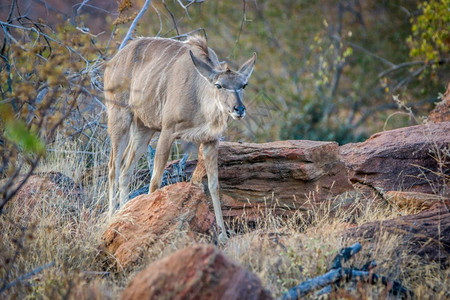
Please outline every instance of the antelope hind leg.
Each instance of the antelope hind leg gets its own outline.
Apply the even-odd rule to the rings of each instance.
[[[154,135],[155,131],[149,129],[142,124],[140,124],[138,120],[131,123],[130,134],[129,142],[124,154],[124,159],[121,165],[119,182],[120,202],[121,207],[128,201],[129,193],[129,186],[132,173],[135,168],[137,163],[142,156],[145,152],[147,148],[149,142],[153,135]]]
[[[116,111],[109,112],[108,123],[108,132],[110,137],[111,143],[111,151],[109,163],[109,203],[108,216],[111,217],[116,207],[117,203],[117,189],[119,185],[120,169],[120,165],[123,158],[123,155],[129,140],[129,124],[123,124],[124,126],[117,127],[122,123],[120,121],[127,118],[120,118],[119,113],[122,113],[118,110],[114,110]]]

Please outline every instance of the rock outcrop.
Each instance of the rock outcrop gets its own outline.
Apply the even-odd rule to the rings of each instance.
[[[437,159],[440,153],[450,146],[450,122],[441,122],[402,128],[374,134],[365,142],[341,146],[341,155],[350,172],[350,180],[354,183],[362,183],[385,191],[402,190],[427,193],[435,193],[443,189],[443,174],[449,175],[450,169],[447,161]]]
[[[385,194],[385,198],[392,203],[396,205],[400,208],[404,208],[418,211],[428,209],[437,204],[441,203],[443,199],[438,195],[423,193],[416,192],[394,191],[390,191]],[[447,205],[450,205],[450,200],[448,199],[445,201]]]
[[[432,110],[429,115],[428,118],[429,121],[437,123],[438,122],[450,122],[450,81],[448,84],[447,90],[444,94],[440,102],[437,103],[435,109]]]
[[[268,291],[263,288],[259,278],[228,258],[215,247],[208,245],[196,245],[191,247],[181,250],[151,264],[133,278],[120,297],[122,300],[143,299],[235,299],[273,299]]]
[[[20,218],[23,216],[29,217],[33,214],[35,210],[41,207],[43,201],[55,202],[55,205],[61,205],[61,199],[64,199],[63,204],[65,208],[70,211],[78,211],[81,204],[84,199],[84,194],[83,189],[67,176],[59,172],[46,172],[33,175],[32,174],[10,202],[6,209],[11,210],[11,215],[15,218]],[[24,179],[25,178],[20,178],[16,183],[16,185]]]
[[[450,212],[445,204],[437,204],[432,208],[417,214],[399,217],[391,220],[371,222],[346,230],[342,235],[353,240],[361,239],[369,242],[375,244],[381,240],[386,238],[386,233],[397,235],[399,236],[398,251],[405,250],[410,253],[416,254],[428,260],[440,263],[443,267],[450,265]]]
[[[224,216],[240,216],[244,214],[249,217],[260,209],[276,207],[294,209],[308,209],[313,205],[331,197],[354,189],[349,181],[344,164],[340,158],[338,144],[334,142],[325,142],[299,140],[295,141],[283,141],[259,144],[222,142],[219,145],[219,183],[223,206]],[[191,180],[199,182],[201,177],[207,187],[203,162],[200,156],[196,171]]]
[[[153,244],[155,240],[162,241],[173,232],[185,232],[193,237],[196,233],[206,233],[211,229],[215,219],[213,212],[209,209],[203,187],[189,183],[183,182],[168,186],[153,193],[139,196],[128,202],[116,215],[113,222],[102,236],[103,249],[114,256],[112,263],[116,264],[117,268],[129,269],[141,261],[147,248]]]

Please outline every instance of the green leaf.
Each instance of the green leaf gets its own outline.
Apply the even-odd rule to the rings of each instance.
[[[6,136],[10,141],[16,144],[23,149],[26,153],[33,153],[42,156],[45,154],[46,150],[45,144],[37,134],[29,129],[23,121],[15,119],[5,124]]]

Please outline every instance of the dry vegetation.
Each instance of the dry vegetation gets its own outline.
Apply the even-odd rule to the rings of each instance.
[[[1,24],[6,36],[1,52],[0,151],[0,205],[6,205],[0,215],[0,298],[61,299],[103,299],[116,298],[135,273],[112,273],[99,257],[105,255],[100,246],[100,238],[106,227],[107,185],[106,169],[109,153],[109,142],[104,124],[105,117],[100,100],[101,65],[104,58],[115,50],[110,48],[111,42],[100,42],[90,34],[84,33],[69,24],[61,25],[55,31],[38,21],[15,19]],[[339,249],[353,242],[341,239],[339,233],[350,225],[391,218],[408,213],[377,199],[377,195],[357,194],[343,196],[354,204],[351,210],[340,208],[341,198],[332,203],[326,203],[307,214],[299,214],[282,219],[269,213],[251,226],[243,220],[233,226],[240,229],[222,249],[229,256],[258,275],[274,296],[280,296],[283,292],[307,278],[323,274]],[[314,104],[319,94],[314,93],[314,84],[304,86],[300,79],[305,75],[311,83],[317,80],[315,67],[309,68],[305,74],[294,72],[295,82],[290,82],[284,77],[291,73],[297,57],[275,52],[277,42],[287,49],[292,38],[280,34],[278,41],[270,38],[270,55],[287,57],[291,60],[278,62],[280,68],[266,74],[278,80],[271,82],[259,75],[258,85],[268,87],[263,91],[256,87],[250,93],[255,107],[259,105],[287,121],[284,125],[268,123],[271,128],[253,127],[262,117],[255,118],[248,128],[235,131],[246,134],[249,139],[279,138],[283,127],[293,130],[300,126],[295,119],[289,119],[292,114],[297,114],[300,109],[314,118],[329,106],[334,110],[345,105],[349,95],[341,95],[339,103],[324,103]],[[377,272],[402,283],[420,299],[450,298],[450,269],[441,269],[438,264],[425,263],[412,253],[398,253],[399,238],[394,235],[385,235],[374,246],[363,245],[363,250],[351,261],[358,267],[370,259],[376,259],[378,263]],[[29,175],[41,173],[59,172],[72,179],[82,191],[82,195],[43,186],[39,191],[12,200],[18,185],[24,183]],[[153,261],[192,243],[182,232],[174,232],[171,244],[154,243],[149,250],[148,261]],[[357,285],[349,292],[346,286],[336,292],[339,297],[349,299],[380,298],[385,296],[386,289],[382,286]],[[254,23],[245,23],[248,29],[260,32],[261,37],[271,33],[269,19],[277,14],[282,7],[267,11],[268,17],[256,20],[268,3],[253,10]],[[321,132],[329,123],[320,116],[310,134],[314,137],[328,137],[327,132]],[[126,11],[129,1],[120,1],[123,5],[117,24],[129,22],[135,14]],[[235,36],[226,31],[223,35],[229,37],[219,46],[236,52],[238,45],[231,47]],[[313,62],[327,56],[327,52],[304,60]],[[346,137],[355,124],[346,124],[342,134]],[[437,159],[450,160],[448,153],[435,153]],[[365,89],[348,85],[343,90],[353,95],[353,90]],[[192,13],[193,21],[204,16],[202,10]],[[384,98],[384,89],[376,88],[379,102]],[[394,87],[401,78],[390,78],[389,84]],[[326,30],[321,29],[317,37],[326,39]],[[366,134],[355,133],[351,140],[357,140]],[[219,10],[229,4],[214,4],[213,8]],[[423,85],[435,90],[435,77],[431,83]],[[341,59],[348,44],[336,56]],[[292,86],[281,91],[277,89],[280,85]],[[17,185],[5,184],[12,177]],[[316,86],[317,90],[324,92],[328,87]],[[249,47],[256,38],[252,37],[247,39]],[[242,41],[251,34],[243,32]],[[267,93],[273,96],[267,105]],[[212,242],[206,236],[201,242]],[[209,24],[212,29],[221,24]],[[135,189],[144,183],[137,181]],[[366,103],[368,95],[360,98]],[[285,32],[289,27],[278,28]],[[173,21],[168,17],[165,24]],[[331,138],[340,136],[332,133]],[[350,75],[345,81],[352,81]]]
[[[107,182],[103,167],[108,157],[104,130],[99,130],[88,154],[80,146],[85,144],[59,136],[50,148],[55,149],[39,167],[38,171],[58,171],[74,179],[76,183],[82,185],[84,194],[83,199],[77,199],[67,194],[58,193],[54,190],[43,190],[31,198],[37,205],[25,206],[23,201],[11,201],[0,218],[2,233],[0,242],[2,286],[52,261],[54,265],[27,279],[21,281],[2,293],[8,297],[45,299],[72,298],[115,298],[135,273],[111,273],[101,261],[100,237],[107,225],[105,218]],[[354,241],[342,240],[339,233],[353,224],[362,224],[370,221],[387,219],[408,213],[379,200],[376,195],[369,196],[357,193],[342,197],[333,202],[326,203],[307,214],[298,213],[286,219],[274,216],[268,211],[267,216],[250,226],[243,219],[232,226],[240,230],[222,249],[229,256],[258,275],[265,286],[277,296],[305,279],[324,274],[340,248],[347,246]],[[445,298],[450,292],[449,269],[443,270],[436,264],[423,262],[415,254],[398,252],[398,247],[402,240],[394,235],[385,235],[373,246],[363,244],[363,251],[351,260],[353,265],[361,266],[370,259],[377,259],[377,273],[401,282],[421,299]],[[161,258],[174,251],[185,247],[192,242],[181,232],[174,232],[171,244],[155,243],[148,251],[148,262]],[[348,286],[337,291],[338,296],[354,299],[382,297],[386,291],[384,286],[357,285],[351,292],[345,291]],[[352,208],[343,209],[339,205],[343,198],[354,202]],[[206,237],[201,242],[212,242]]]

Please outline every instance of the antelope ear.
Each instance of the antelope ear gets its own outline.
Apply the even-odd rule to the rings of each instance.
[[[210,82],[213,82],[217,74],[215,70],[209,65],[196,57],[192,52],[190,49],[189,53],[196,69],[202,76]]]
[[[239,70],[239,72],[243,74],[248,79],[251,75],[253,71],[257,56],[255,51],[252,56],[248,61],[243,64]]]

